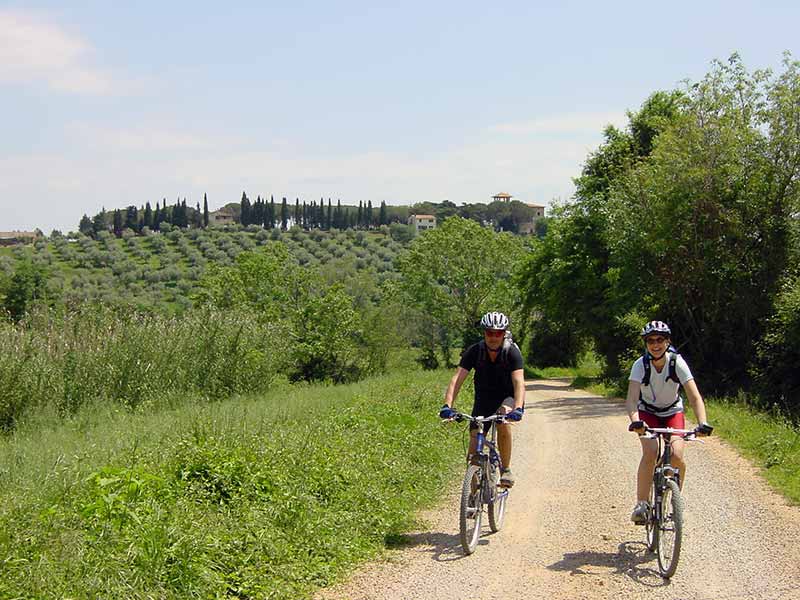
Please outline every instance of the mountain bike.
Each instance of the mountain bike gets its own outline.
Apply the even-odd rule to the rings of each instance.
[[[469,463],[463,480],[460,503],[460,541],[465,554],[472,554],[477,546],[480,535],[483,511],[485,505],[491,532],[498,532],[502,527],[504,520],[509,490],[499,485],[503,465],[497,448],[497,423],[505,423],[505,415],[480,416],[476,417],[459,412],[452,420],[459,421],[467,421],[477,424],[477,448]],[[490,423],[488,431],[484,432],[484,423]]]
[[[664,428],[652,428],[645,426],[645,433],[640,437],[658,439],[658,458],[654,471],[649,498],[649,512],[645,525],[648,551],[656,551],[660,575],[667,580],[676,572],[681,549],[683,528],[683,513],[684,505],[680,490],[680,474],[678,469],[671,464],[672,450],[669,441],[672,436],[679,436],[688,441],[696,441],[696,430]]]

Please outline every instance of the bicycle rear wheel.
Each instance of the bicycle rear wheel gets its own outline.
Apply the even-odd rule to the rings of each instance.
[[[497,532],[501,529],[503,525],[506,507],[506,502],[508,495],[508,489],[500,489],[494,484],[492,491],[492,501],[488,503],[488,515],[489,525],[492,532]],[[491,480],[496,481],[500,478],[498,473],[496,477]],[[498,469],[495,465],[493,468]]]
[[[482,513],[482,494],[481,467],[476,465],[469,465],[465,474],[462,486],[460,510],[460,539],[463,550],[468,555],[473,553],[477,545],[480,534]]]
[[[658,544],[658,535],[659,531],[656,519],[655,492],[655,479],[650,487],[650,492],[648,501],[650,509],[645,525],[646,535],[647,550],[651,552],[655,551]]]
[[[659,523],[658,532],[657,554],[660,573],[665,578],[669,578],[676,572],[681,549],[683,525],[683,503],[679,488],[676,482],[668,479],[662,492],[661,505],[661,518]]]

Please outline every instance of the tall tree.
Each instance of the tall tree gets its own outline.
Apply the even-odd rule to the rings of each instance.
[[[243,190],[242,197],[240,203],[241,212],[240,215],[240,223],[244,226],[251,224],[251,217],[250,213],[251,205],[250,201],[245,192]]]
[[[281,207],[281,229],[285,231],[288,229],[289,211],[286,197],[283,197]]]
[[[143,225],[151,229],[152,229],[153,225],[153,213],[151,205],[148,200],[145,205],[143,221]]]
[[[209,211],[208,206],[207,195],[208,194],[204,193],[203,208],[203,227],[208,227],[209,223]]]
[[[138,231],[138,210],[136,206],[131,205],[126,208],[125,220],[124,223],[124,227],[130,229],[134,231]]]
[[[89,236],[93,235],[93,228],[92,219],[89,218],[88,215],[84,214],[81,219],[79,223],[79,232],[85,235]]]
[[[115,209],[113,215],[113,229],[114,235],[118,237],[121,235],[123,227],[123,220],[121,211],[119,209]]]
[[[475,223],[455,216],[447,220],[440,226],[415,239],[407,250],[398,259],[398,265],[403,277],[403,285],[413,302],[439,325],[459,335],[464,346],[475,340],[481,315],[489,309],[510,312],[516,295],[511,280],[511,275],[516,263],[522,256],[522,246],[520,241],[508,234],[498,234]]]

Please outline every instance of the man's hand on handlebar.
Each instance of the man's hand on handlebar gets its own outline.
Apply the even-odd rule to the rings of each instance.
[[[439,412],[439,417],[444,420],[449,420],[455,418],[457,414],[458,414],[456,410],[446,404],[444,404]]]
[[[519,422],[523,418],[524,412],[524,407],[516,408],[504,416],[507,420],[515,422]]]

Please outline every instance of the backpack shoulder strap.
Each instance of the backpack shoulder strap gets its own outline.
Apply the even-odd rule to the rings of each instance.
[[[669,363],[667,379],[671,379],[680,385],[680,381],[676,369],[676,362],[679,355],[678,352],[670,351],[669,358]]]
[[[645,352],[643,356],[644,376],[643,376],[641,384],[645,386],[648,386],[650,382],[651,371],[651,367],[649,354]]]

